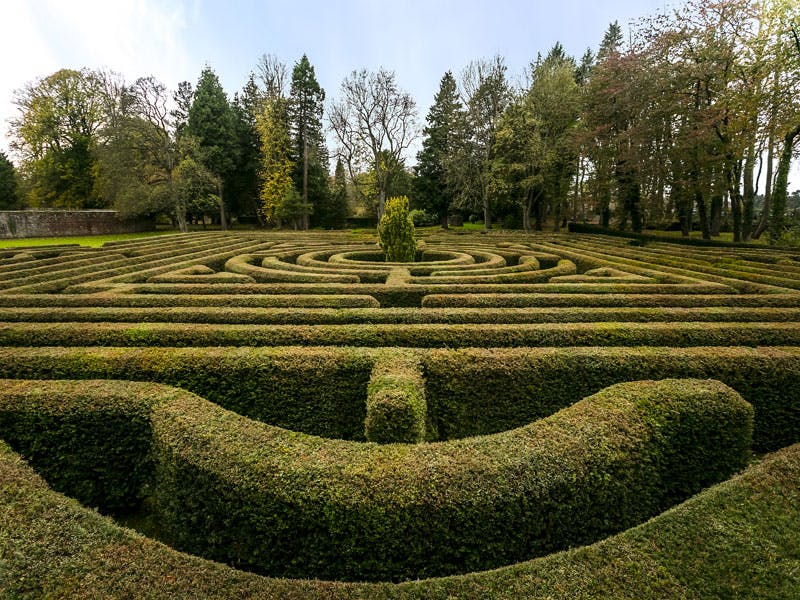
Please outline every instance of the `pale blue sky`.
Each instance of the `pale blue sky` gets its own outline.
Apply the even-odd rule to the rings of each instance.
[[[154,75],[172,89],[182,80],[196,81],[205,63],[214,68],[230,96],[242,87],[262,54],[274,54],[290,67],[306,52],[329,99],[336,97],[342,79],[353,70],[386,68],[395,71],[399,85],[416,99],[420,116],[423,120],[443,73],[449,69],[458,74],[471,60],[499,53],[505,57],[511,74],[521,74],[538,52],[544,53],[557,41],[561,41],[569,52],[578,56],[588,47],[596,48],[609,22],[617,19],[622,25],[666,6],[664,0],[531,1],[511,0],[407,0],[403,2],[379,2],[363,0],[328,1],[210,0],[13,0],[0,2],[0,21],[3,25],[0,48],[4,63],[0,76],[0,114],[5,135],[13,109],[10,103],[14,89],[60,68],[107,68],[121,73],[130,81],[139,76]]]
[[[499,53],[505,57],[511,78],[520,76],[530,62],[559,40],[569,53],[579,57],[588,46],[595,51],[609,22],[617,19],[627,33],[629,23],[675,5],[677,0],[529,0],[407,0],[400,2],[357,0],[327,1],[207,0],[0,0],[0,56],[4,56],[0,77],[0,150],[7,149],[7,122],[13,115],[12,92],[26,83],[62,68],[105,68],[120,72],[129,82],[140,76],[154,75],[173,90],[183,79],[195,83],[205,63],[215,70],[230,96],[242,87],[262,54],[273,54],[290,67],[306,52],[330,101],[336,98],[342,79],[355,69],[393,69],[400,87],[414,96],[422,123],[444,72],[451,69],[457,76],[470,61]]]

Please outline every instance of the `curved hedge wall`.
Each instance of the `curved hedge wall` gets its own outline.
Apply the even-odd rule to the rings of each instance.
[[[754,448],[760,451],[774,450],[800,441],[800,348],[685,348],[643,347],[639,348],[563,348],[430,350],[423,355],[428,411],[442,440],[454,436],[481,435],[511,428],[544,416],[615,383],[634,380],[685,377],[717,379],[732,387],[753,405],[755,411]]]
[[[4,444],[0,442],[0,524],[5,535],[0,536],[0,552],[5,560],[0,595],[11,598],[70,598],[74,600],[93,600],[101,597],[169,599],[293,598],[299,600],[352,600],[441,598],[542,599],[606,598],[610,599],[717,598],[735,597],[782,600],[793,597],[800,586],[800,573],[797,569],[797,531],[800,526],[800,445],[791,446],[750,466],[743,474],[703,491],[682,504],[641,525],[597,543],[491,571],[397,584],[361,584],[265,578],[181,553],[124,528],[54,491]]]
[[[499,434],[435,444],[362,444],[324,439],[268,426],[227,411],[192,394],[154,384],[123,382],[38,382],[6,380],[0,386],[0,427],[7,442],[24,455],[40,452],[54,461],[40,466],[44,472],[68,472],[67,486],[89,467],[102,481],[146,463],[141,453],[130,453],[137,465],[118,464],[112,456],[127,455],[126,440],[134,438],[137,448],[150,434],[155,506],[163,532],[179,547],[223,561],[280,576],[394,580],[493,568],[573,545],[584,544],[633,525],[742,468],[748,459],[753,409],[733,390],[716,381],[678,380],[627,383],[614,386],[538,422]],[[148,411],[152,430],[126,434],[116,452],[80,440],[95,439],[94,426],[106,411]],[[137,491],[124,487],[111,497],[135,497]],[[115,440],[113,430],[102,437]]]

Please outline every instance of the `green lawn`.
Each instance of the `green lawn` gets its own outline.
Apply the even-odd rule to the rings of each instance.
[[[64,245],[77,244],[82,246],[95,247],[99,247],[108,242],[129,240],[160,235],[178,233],[174,230],[161,230],[163,231],[109,235],[79,236],[59,237],[10,239],[0,240],[0,248],[10,248],[55,245]]]

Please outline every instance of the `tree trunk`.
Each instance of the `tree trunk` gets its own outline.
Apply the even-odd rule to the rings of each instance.
[[[693,213],[691,201],[687,197],[683,184],[677,181],[673,184],[673,191],[675,207],[678,214],[681,232],[683,237],[688,237],[692,229]]]
[[[703,239],[711,239],[711,235],[708,214],[704,195],[699,189],[695,189],[695,203],[700,222],[701,230]]]
[[[785,216],[784,214],[787,202],[788,190],[788,175],[791,163],[793,147],[795,140],[800,134],[800,125],[798,125],[784,137],[783,148],[779,161],[775,184],[773,192],[771,221],[770,226],[770,243],[775,243],[782,234],[785,226]]]
[[[544,218],[543,211],[543,204],[541,196],[541,192],[536,192],[533,201],[533,209],[535,220],[535,231],[542,231]]]
[[[610,226],[611,210],[610,212],[611,192],[610,187],[607,182],[605,182],[600,184],[600,189],[598,190],[599,204],[599,210],[601,221],[601,226],[606,229]]]
[[[601,214],[601,226],[606,229],[609,228],[610,224],[611,213],[609,204],[602,205]]]
[[[531,210],[531,191],[526,192],[526,193],[522,203],[521,204],[522,208],[523,226],[524,231],[530,232],[531,226],[530,214]]]
[[[580,216],[580,220],[585,223],[586,221],[586,211],[584,189],[586,173],[586,161],[581,159],[580,163],[579,184],[579,196]]]
[[[265,221],[259,206],[258,202],[255,198],[251,197],[250,201],[252,206],[250,207],[253,209],[257,219],[259,228],[263,228],[267,225]]]
[[[731,191],[731,212],[733,224],[733,242],[742,242],[742,199],[741,194],[738,189]]]
[[[443,214],[440,219],[440,224],[442,229],[446,230],[449,229],[449,224],[447,211],[445,210]]]
[[[186,218],[186,206],[178,197],[175,187],[173,176],[174,172],[170,162],[167,172],[167,177],[168,193],[171,204],[174,208],[175,212],[175,217],[180,233],[187,233],[188,230]]]
[[[753,218],[755,191],[754,187],[753,172],[755,165],[755,149],[753,144],[748,149],[744,165],[743,182],[744,191],[742,210],[742,241],[750,241],[753,224]]]
[[[767,155],[767,166],[765,184],[764,202],[758,225],[752,235],[752,239],[759,239],[762,234],[769,228],[769,220],[771,212],[773,175],[774,159],[774,151],[775,143],[771,134],[768,143],[769,145]]]
[[[377,217],[379,223],[383,215],[386,199],[386,191],[385,187],[382,187],[379,192],[378,198]]]
[[[731,214],[733,222],[733,242],[741,242],[742,222],[742,195],[739,187],[739,183],[741,178],[741,163],[735,159],[732,155],[727,155],[725,165],[725,177],[729,195],[731,207]]]
[[[490,207],[489,196],[486,182],[482,184],[482,197],[484,217],[484,230],[491,230],[492,226],[492,217]]]
[[[304,144],[303,153],[303,191],[302,195],[303,209],[303,230],[309,230],[309,217],[308,194],[308,146],[305,133],[304,132],[303,139]]]
[[[697,154],[695,150],[693,158],[693,164],[688,174],[690,180],[692,193],[694,197],[694,205],[698,214],[703,239],[711,239],[708,212],[704,195],[700,180],[699,167]]]
[[[711,199],[710,232],[712,237],[718,237],[720,234],[722,222],[722,217],[723,197],[719,194],[714,194]]]
[[[223,184],[221,180],[218,184],[218,189],[220,205],[220,226],[222,231],[227,231],[227,223],[225,207],[225,203],[223,197]]]
[[[642,233],[643,223],[641,207],[641,189],[639,183],[635,182],[631,182],[629,191],[628,192],[628,204],[631,217],[632,226],[634,233]]]
[[[175,216],[180,233],[187,233],[188,229],[186,217],[186,209],[183,203],[178,202],[175,206]]]
[[[574,183],[574,190],[573,199],[570,212],[570,218],[575,221],[577,221],[578,207],[580,196],[581,174],[582,155],[578,154]]]
[[[563,203],[561,198],[561,194],[560,185],[558,185],[556,193],[556,198],[554,201],[553,228],[553,232],[558,233],[560,229],[560,225],[562,216],[562,209]]]

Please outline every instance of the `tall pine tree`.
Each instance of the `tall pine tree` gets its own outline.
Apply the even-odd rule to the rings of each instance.
[[[228,186],[229,198],[234,201],[233,208],[241,213],[251,215],[255,214],[259,220],[259,224],[264,224],[261,217],[260,204],[259,178],[258,173],[262,159],[261,152],[261,142],[256,125],[256,119],[261,109],[262,99],[253,74],[251,74],[241,93],[235,95],[232,107],[235,118],[235,127],[238,147],[236,168]]]
[[[205,67],[201,74],[194,95],[194,99],[189,110],[185,132],[196,140],[200,150],[200,157],[204,166],[217,177],[220,208],[220,223],[223,229],[227,229],[225,188],[235,170],[237,158],[236,130],[233,112],[217,76],[210,67]]]
[[[417,191],[418,201],[424,209],[435,213],[439,216],[442,228],[448,228],[448,210],[452,201],[453,194],[448,184],[447,159],[451,155],[456,121],[462,108],[458,94],[456,80],[449,70],[441,79],[439,91],[435,95],[433,104],[426,118],[427,125],[423,131],[424,137],[421,150],[417,156]]]
[[[324,203],[327,194],[328,158],[322,131],[322,119],[325,94],[315,77],[315,71],[305,54],[293,67],[288,107],[293,149],[293,180],[302,200],[303,211],[302,225],[305,230],[309,228],[309,215],[314,211],[314,207]],[[320,223],[324,216],[318,215]]]

